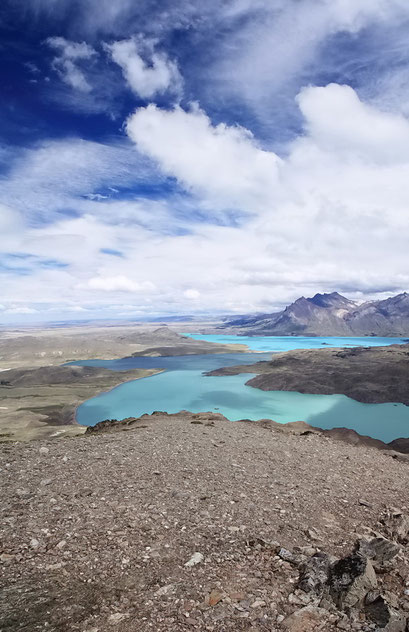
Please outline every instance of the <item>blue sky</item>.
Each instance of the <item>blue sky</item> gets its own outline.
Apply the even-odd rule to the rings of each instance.
[[[301,295],[337,290],[359,300],[381,298],[408,289],[407,248],[409,189],[409,8],[405,0],[207,0],[155,1],[151,0],[3,0],[0,9],[1,98],[0,110],[0,323],[103,318],[136,318],[179,313],[240,313],[275,310]]]

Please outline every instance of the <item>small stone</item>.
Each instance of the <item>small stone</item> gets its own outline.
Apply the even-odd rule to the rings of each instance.
[[[265,607],[266,606],[266,602],[265,601],[260,599],[256,599],[251,605],[250,607],[253,609],[261,607]]]
[[[121,621],[125,618],[126,618],[126,615],[122,613],[114,613],[108,618],[108,622],[112,625],[118,624]]]
[[[46,565],[46,569],[49,570],[58,570],[64,567],[64,563],[60,562],[61,563],[58,563]]]
[[[14,559],[14,555],[5,553],[1,553],[0,556],[0,561],[3,562],[8,562],[13,560]]]
[[[27,489],[17,488],[16,490],[16,494],[17,496],[22,498],[27,497],[30,495],[30,491]]]
[[[169,584],[159,588],[154,594],[158,597],[164,596],[174,592],[175,588],[175,584]]]
[[[315,555],[318,552],[316,548],[309,546],[305,546],[300,548],[300,553],[309,557],[311,557]]]
[[[49,452],[49,448],[45,447],[40,447],[39,452],[42,455],[47,455]]]
[[[40,546],[40,542],[37,539],[33,538],[32,538],[30,542],[30,547],[34,549],[36,549]]]
[[[368,508],[372,507],[372,505],[370,503],[363,499],[359,499],[359,503],[360,505]]]
[[[189,560],[189,561],[185,563],[185,567],[192,567],[200,563],[204,560],[204,555],[199,552],[197,552],[193,554],[193,555]]]
[[[296,556],[290,551],[286,549],[282,548],[278,551],[278,556],[283,560],[292,564],[296,564],[298,561]]]
[[[210,594],[207,596],[205,601],[207,605],[211,606],[215,606],[216,605],[222,600],[224,596],[221,592],[216,589],[213,589]]]
[[[65,547],[67,543],[66,540],[61,540],[56,546],[56,548],[61,550],[62,549]]]
[[[305,533],[311,540],[315,540],[316,541],[321,539],[321,537],[319,533],[314,529],[312,528],[308,528],[310,529],[306,529]]]

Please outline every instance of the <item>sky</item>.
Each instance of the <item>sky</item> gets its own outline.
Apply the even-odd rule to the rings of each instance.
[[[240,314],[277,311],[301,295],[337,291],[357,301],[381,299],[409,289],[409,3],[403,0],[126,0],[2,0],[0,7],[0,323],[28,323],[45,321],[149,318],[179,314]]]

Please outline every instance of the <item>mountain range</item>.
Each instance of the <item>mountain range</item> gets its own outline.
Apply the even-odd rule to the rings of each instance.
[[[250,316],[242,316],[226,322],[223,327],[238,329],[247,335],[304,335],[327,336],[383,336],[394,337],[409,336],[409,294],[405,292],[385,300],[372,301],[359,304],[341,295],[337,292],[317,294],[311,298],[301,297],[280,312]]]

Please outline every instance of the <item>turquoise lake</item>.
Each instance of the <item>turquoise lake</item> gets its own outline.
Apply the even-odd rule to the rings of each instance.
[[[379,337],[314,337],[292,336],[253,336],[217,335],[206,335],[191,333],[183,333],[183,335],[194,339],[223,344],[246,344],[252,351],[261,352],[281,352],[299,349],[316,349],[324,346],[337,347],[378,346],[386,346],[392,344],[402,344],[408,340],[401,338]]]
[[[210,377],[202,374],[207,371],[224,366],[268,360],[273,352],[299,348],[318,348],[324,344],[335,347],[356,346],[376,346],[403,342],[403,339],[380,338],[327,338],[204,336],[193,334],[193,338],[221,342],[244,342],[258,353],[159,357],[139,357],[108,361],[94,360],[71,363],[81,365],[105,367],[117,371],[135,368],[163,368],[164,372],[154,376],[125,383],[82,404],[77,411],[77,419],[80,424],[91,425],[105,419],[135,417],[158,410],[174,413],[184,409],[193,412],[210,411],[219,412],[232,421],[245,418],[254,420],[264,418],[270,418],[281,423],[302,420],[312,425],[323,428],[345,427],[387,442],[399,437],[409,437],[409,407],[399,404],[362,404],[342,395],[313,395],[290,392],[266,392],[244,385],[251,377],[248,373],[236,376]]]

